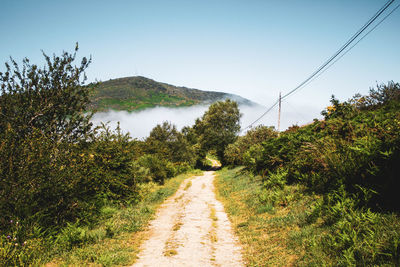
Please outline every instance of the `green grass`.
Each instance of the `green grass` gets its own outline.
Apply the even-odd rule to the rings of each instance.
[[[253,177],[241,172],[241,167],[234,169],[223,169],[217,172],[216,186],[217,195],[223,203],[243,247],[244,258],[249,266],[396,266],[400,266],[400,219],[398,215],[393,213],[381,213],[357,207],[356,201],[348,197],[338,195],[336,204],[326,206],[319,195],[310,194],[305,187],[297,184],[289,185],[282,183],[285,174],[281,172],[271,174],[262,181],[260,177]]]
[[[319,223],[310,226],[306,233],[298,226],[304,221],[309,205],[318,197],[304,195],[300,186],[286,186],[282,191],[278,197],[271,197],[275,192],[263,190],[263,184],[259,177],[252,177],[241,173],[241,167],[233,169],[223,169],[217,172],[216,189],[218,198],[224,203],[225,209],[233,224],[235,231],[239,238],[243,248],[243,256],[248,266],[286,266],[295,265],[305,252],[305,247],[301,244],[313,235],[318,235],[320,230],[315,226]],[[268,202],[268,197],[275,200],[275,204]]]
[[[121,98],[102,98],[95,101],[98,111],[103,111],[109,109],[122,110],[133,111],[137,111],[158,106],[171,107],[181,107],[190,106],[198,103],[198,102],[181,97],[173,96],[163,93],[152,93],[146,96],[137,96],[120,99]]]
[[[194,172],[180,175],[174,178],[167,180],[165,184],[161,186],[153,183],[143,185],[142,191],[144,198],[140,203],[124,207],[111,205],[106,206],[102,210],[102,220],[96,225],[91,228],[75,226],[73,225],[66,229],[63,234],[58,237],[58,248],[61,251],[47,266],[87,266],[85,265],[104,266],[127,265],[134,263],[138,253],[141,243],[145,238],[145,234],[143,231],[153,217],[158,206],[167,198],[175,193],[183,180],[201,171],[194,171]],[[69,249],[71,239],[81,239],[82,242],[78,242]]]

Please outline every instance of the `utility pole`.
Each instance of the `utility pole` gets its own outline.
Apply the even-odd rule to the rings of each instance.
[[[279,104],[278,119],[278,125],[277,129],[278,131],[278,137],[280,134],[280,125],[281,109],[281,91],[279,94]]]

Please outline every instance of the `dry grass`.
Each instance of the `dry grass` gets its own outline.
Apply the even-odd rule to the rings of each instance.
[[[100,222],[95,229],[110,228],[114,235],[112,238],[105,238],[95,243],[88,243],[80,247],[76,247],[71,250],[60,255],[45,266],[122,266],[131,265],[136,261],[139,249],[143,241],[148,238],[148,232],[144,231],[151,219],[152,219],[157,208],[165,199],[175,193],[183,181],[189,177],[200,173],[196,171],[195,173],[181,175],[166,181],[165,185],[159,186],[152,191],[152,196],[147,197],[143,202],[136,205],[124,208],[110,208],[109,217],[104,221]],[[171,256],[175,254],[174,250],[177,244],[171,243],[165,253]],[[180,228],[181,224],[177,223],[175,228]]]
[[[243,257],[249,266],[294,266],[299,258],[304,253],[304,249],[301,244],[293,244],[291,237],[300,231],[298,223],[307,208],[306,197],[301,201],[302,196],[294,197],[293,202],[286,206],[269,206],[265,203],[260,203],[258,199],[258,195],[262,186],[260,182],[256,179],[239,174],[240,169],[228,170],[224,169],[219,171],[215,182],[216,188],[217,198],[223,203],[242,245],[243,249]],[[297,188],[288,186],[286,189],[292,195],[296,196]]]
[[[184,196],[184,194],[181,194],[181,195],[175,198],[174,201],[177,202],[181,200]]]
[[[165,244],[163,254],[164,256],[169,257],[173,256],[178,254],[177,250],[180,245],[177,241],[175,237],[175,232],[179,230],[183,224],[181,221],[177,221],[174,225],[172,229],[174,231],[168,239]]]
[[[179,254],[178,253],[176,249],[169,249],[165,251],[164,252],[164,256],[169,257]]]
[[[186,192],[192,185],[192,181],[188,181],[185,186],[184,189]]]
[[[167,257],[170,257],[178,254],[177,249],[179,246],[179,244],[171,237],[166,243],[164,248],[163,255]]]
[[[218,218],[216,216],[216,210],[214,206],[213,205],[209,205],[210,207],[210,217],[214,222],[218,220]]]
[[[216,210],[214,206],[210,204],[208,204],[210,210],[210,214],[209,217],[212,221],[212,224],[208,234],[211,242],[214,243],[215,243],[218,241],[217,232],[216,233],[217,227],[217,222],[218,218],[216,216]]]
[[[182,222],[179,222],[175,223],[172,229],[174,231],[178,231],[181,227],[183,224]]]

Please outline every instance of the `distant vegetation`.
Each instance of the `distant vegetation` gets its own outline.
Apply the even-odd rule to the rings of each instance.
[[[205,91],[183,87],[179,87],[159,82],[140,76],[130,77],[115,79],[103,82],[96,86],[91,95],[91,103],[89,109],[97,111],[105,111],[109,109],[131,111],[144,109],[158,106],[173,107],[179,107],[190,106],[203,103],[212,103],[220,100],[231,99],[238,101],[243,104],[251,105],[255,103],[236,95],[218,92],[209,91]]]
[[[237,175],[232,188],[226,183],[232,179],[232,173],[224,174],[221,178],[221,193],[227,190],[236,195],[245,197],[227,201],[239,209],[241,200],[245,206],[241,214],[248,219],[248,235],[260,227],[280,232],[279,236],[290,236],[281,243],[287,247],[288,251],[280,255],[274,253],[274,258],[269,255],[262,256],[263,251],[259,250],[259,258],[268,257],[270,265],[282,265],[283,255],[292,261],[294,256],[296,265],[331,266],[398,266],[400,262],[400,222],[399,211],[400,195],[398,191],[400,187],[400,84],[391,82],[386,85],[380,85],[365,96],[358,95],[343,103],[332,97],[330,106],[322,112],[324,119],[302,127],[294,126],[279,135],[272,129],[262,126],[250,130],[245,136],[239,137],[235,143],[229,145],[225,151],[226,162],[233,166],[243,165],[250,174],[257,177],[252,181],[242,175]],[[252,265],[262,264],[252,249],[251,256]],[[250,186],[255,188],[253,192],[245,192]],[[250,184],[242,188],[241,183]],[[248,245],[257,246],[251,241]],[[270,238],[272,233],[264,237]],[[252,240],[247,237],[242,240]]]

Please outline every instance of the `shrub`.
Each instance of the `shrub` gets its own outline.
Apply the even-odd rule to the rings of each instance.
[[[287,176],[288,172],[286,170],[282,169],[278,169],[277,172],[273,173],[271,173],[267,176],[263,178],[263,184],[265,188],[270,189],[275,189],[275,188],[279,189],[283,189],[287,181]]]
[[[225,101],[219,101],[210,105],[209,109],[204,114],[201,119],[197,119],[194,128],[195,132],[198,137],[198,142],[203,152],[214,150],[219,159],[224,165],[224,152],[227,146],[235,141],[241,125],[239,123],[241,115],[239,111],[237,103],[228,99]]]
[[[172,162],[177,163],[185,163],[192,166],[195,164],[195,158],[194,151],[192,147],[183,134],[176,130],[176,126],[168,122],[163,122],[163,124],[155,126],[152,130],[149,136],[146,140],[146,152],[149,154],[156,154],[160,157],[164,158]]]
[[[335,257],[338,265],[343,266],[355,265],[366,266],[380,265],[384,263],[388,263],[397,264],[400,260],[399,249],[400,227],[395,223],[396,217],[392,215],[379,214],[371,211],[370,209],[360,208],[360,196],[349,194],[341,186],[341,188],[325,196],[322,205],[319,209],[326,224],[331,225],[329,232],[322,238],[319,245],[326,253]]]
[[[277,137],[277,133],[273,127],[259,126],[253,128],[246,132],[245,136],[240,136],[233,144],[229,144],[225,150],[224,155],[226,163],[230,165],[244,165],[243,155],[252,145],[259,144],[270,139]]]
[[[152,155],[148,154],[143,156],[138,159],[138,163],[142,166],[148,169],[152,178],[153,181],[158,183],[160,184],[164,184],[165,180],[170,176],[172,171],[170,163],[167,161],[158,157],[157,155]]]

